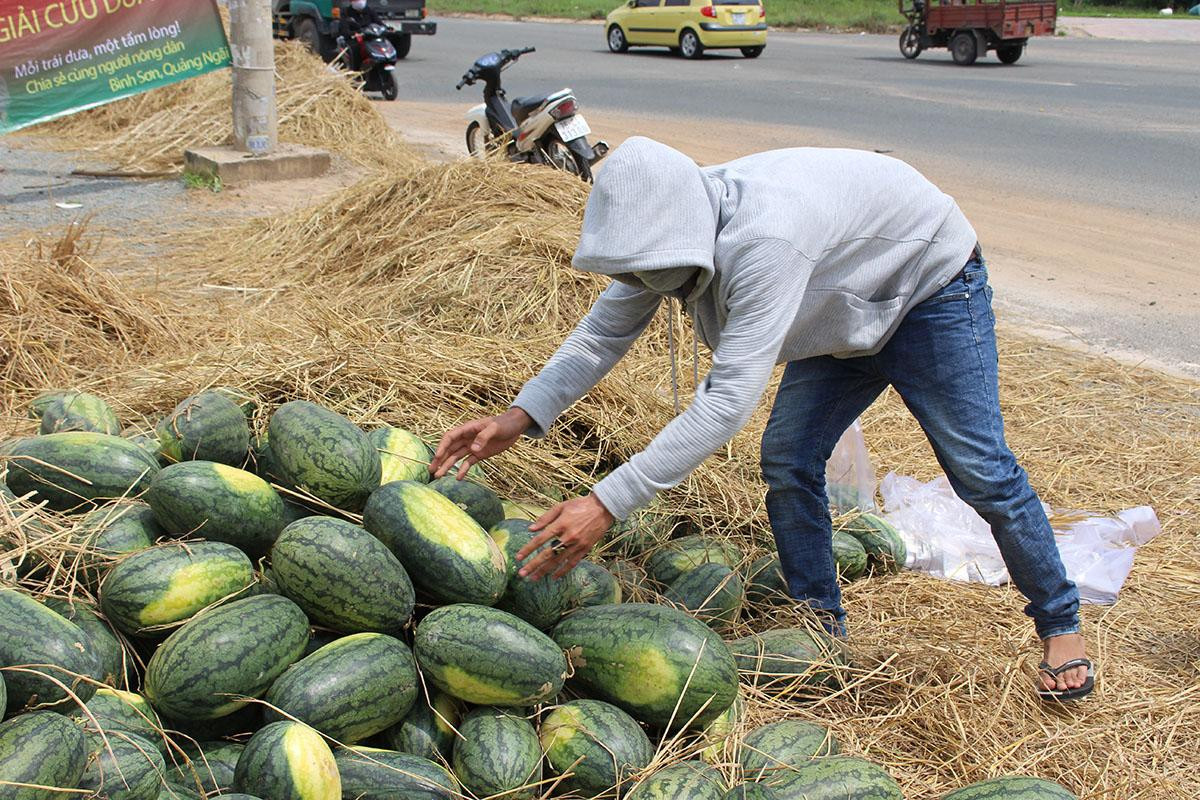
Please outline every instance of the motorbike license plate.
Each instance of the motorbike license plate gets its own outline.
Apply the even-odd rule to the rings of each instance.
[[[746,16],[745,12],[737,12],[732,14],[733,24],[736,25],[742,25],[746,24]]]
[[[554,124],[562,141],[568,142],[578,138],[586,136],[591,133],[590,128],[584,119],[581,115],[575,115],[559,121]]]

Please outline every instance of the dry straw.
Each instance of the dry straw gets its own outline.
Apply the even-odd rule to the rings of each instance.
[[[305,212],[255,221],[164,246],[156,269],[170,279],[170,293],[142,289],[149,268],[135,261],[87,255],[76,240],[65,259],[22,243],[0,244],[0,337],[0,433],[29,433],[24,405],[40,389],[73,385],[110,397],[124,418],[145,428],[188,393],[217,383],[244,387],[270,405],[296,398],[319,400],[365,425],[385,420],[433,438],[457,421],[501,410],[581,316],[603,283],[568,268],[586,191],[570,177],[502,164],[396,165]],[[909,798],[933,798],[972,781],[1019,771],[1059,780],[1087,799],[1193,797],[1200,792],[1200,547],[1200,395],[1197,385],[1043,342],[1002,324],[1000,334],[1002,395],[1010,442],[1045,500],[1059,507],[1112,511],[1137,504],[1152,504],[1164,523],[1164,535],[1139,552],[1134,571],[1116,606],[1085,608],[1085,632],[1101,669],[1096,697],[1071,708],[1046,708],[1032,695],[1033,666],[1041,657],[1016,591],[942,582],[909,573],[848,584],[852,663],[840,691],[747,689],[748,725],[791,716],[829,725],[846,750],[880,762],[902,783]],[[491,482],[502,494],[544,506],[557,490],[579,491],[644,445],[672,416],[665,325],[687,335],[678,315],[665,310],[627,358],[541,442],[522,442],[487,468]],[[660,504],[690,530],[735,541],[753,559],[769,540],[757,465],[757,441],[765,421],[766,401],[749,426]],[[887,393],[863,418],[868,445],[879,468],[930,479],[938,470],[923,436],[894,393]],[[753,609],[737,633],[807,622],[798,609]],[[81,592],[65,573],[43,588],[56,593]],[[690,753],[687,743],[671,741],[662,754]],[[686,397],[692,370],[680,369]]]

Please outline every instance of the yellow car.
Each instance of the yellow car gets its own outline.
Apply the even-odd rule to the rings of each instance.
[[[612,12],[607,17],[606,36],[609,49],[618,53],[626,52],[630,46],[665,46],[687,58],[699,58],[706,49],[739,48],[746,58],[756,58],[764,51],[768,27],[762,0],[630,0]]]

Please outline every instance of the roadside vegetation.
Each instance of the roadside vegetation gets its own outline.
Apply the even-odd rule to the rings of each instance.
[[[897,30],[904,24],[895,0],[766,0],[768,19],[773,26],[817,29],[886,32]],[[516,18],[545,17],[603,20],[622,0],[430,0],[430,13],[434,15],[447,12],[500,14]],[[1141,2],[1119,5],[1066,2],[1060,5],[1060,15],[1067,16],[1159,17],[1158,8],[1172,0],[1141,0]],[[1176,4],[1175,14],[1186,18],[1187,0]]]

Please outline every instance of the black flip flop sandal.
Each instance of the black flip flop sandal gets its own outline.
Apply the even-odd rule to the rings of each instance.
[[[1095,669],[1093,664],[1088,658],[1078,658],[1067,661],[1056,668],[1043,661],[1038,667],[1039,674],[1045,674],[1057,679],[1062,673],[1078,667],[1087,667],[1087,676],[1084,683],[1077,688],[1060,690],[1041,687],[1037,689],[1038,696],[1047,701],[1068,701],[1080,699],[1091,693],[1094,687]]]

